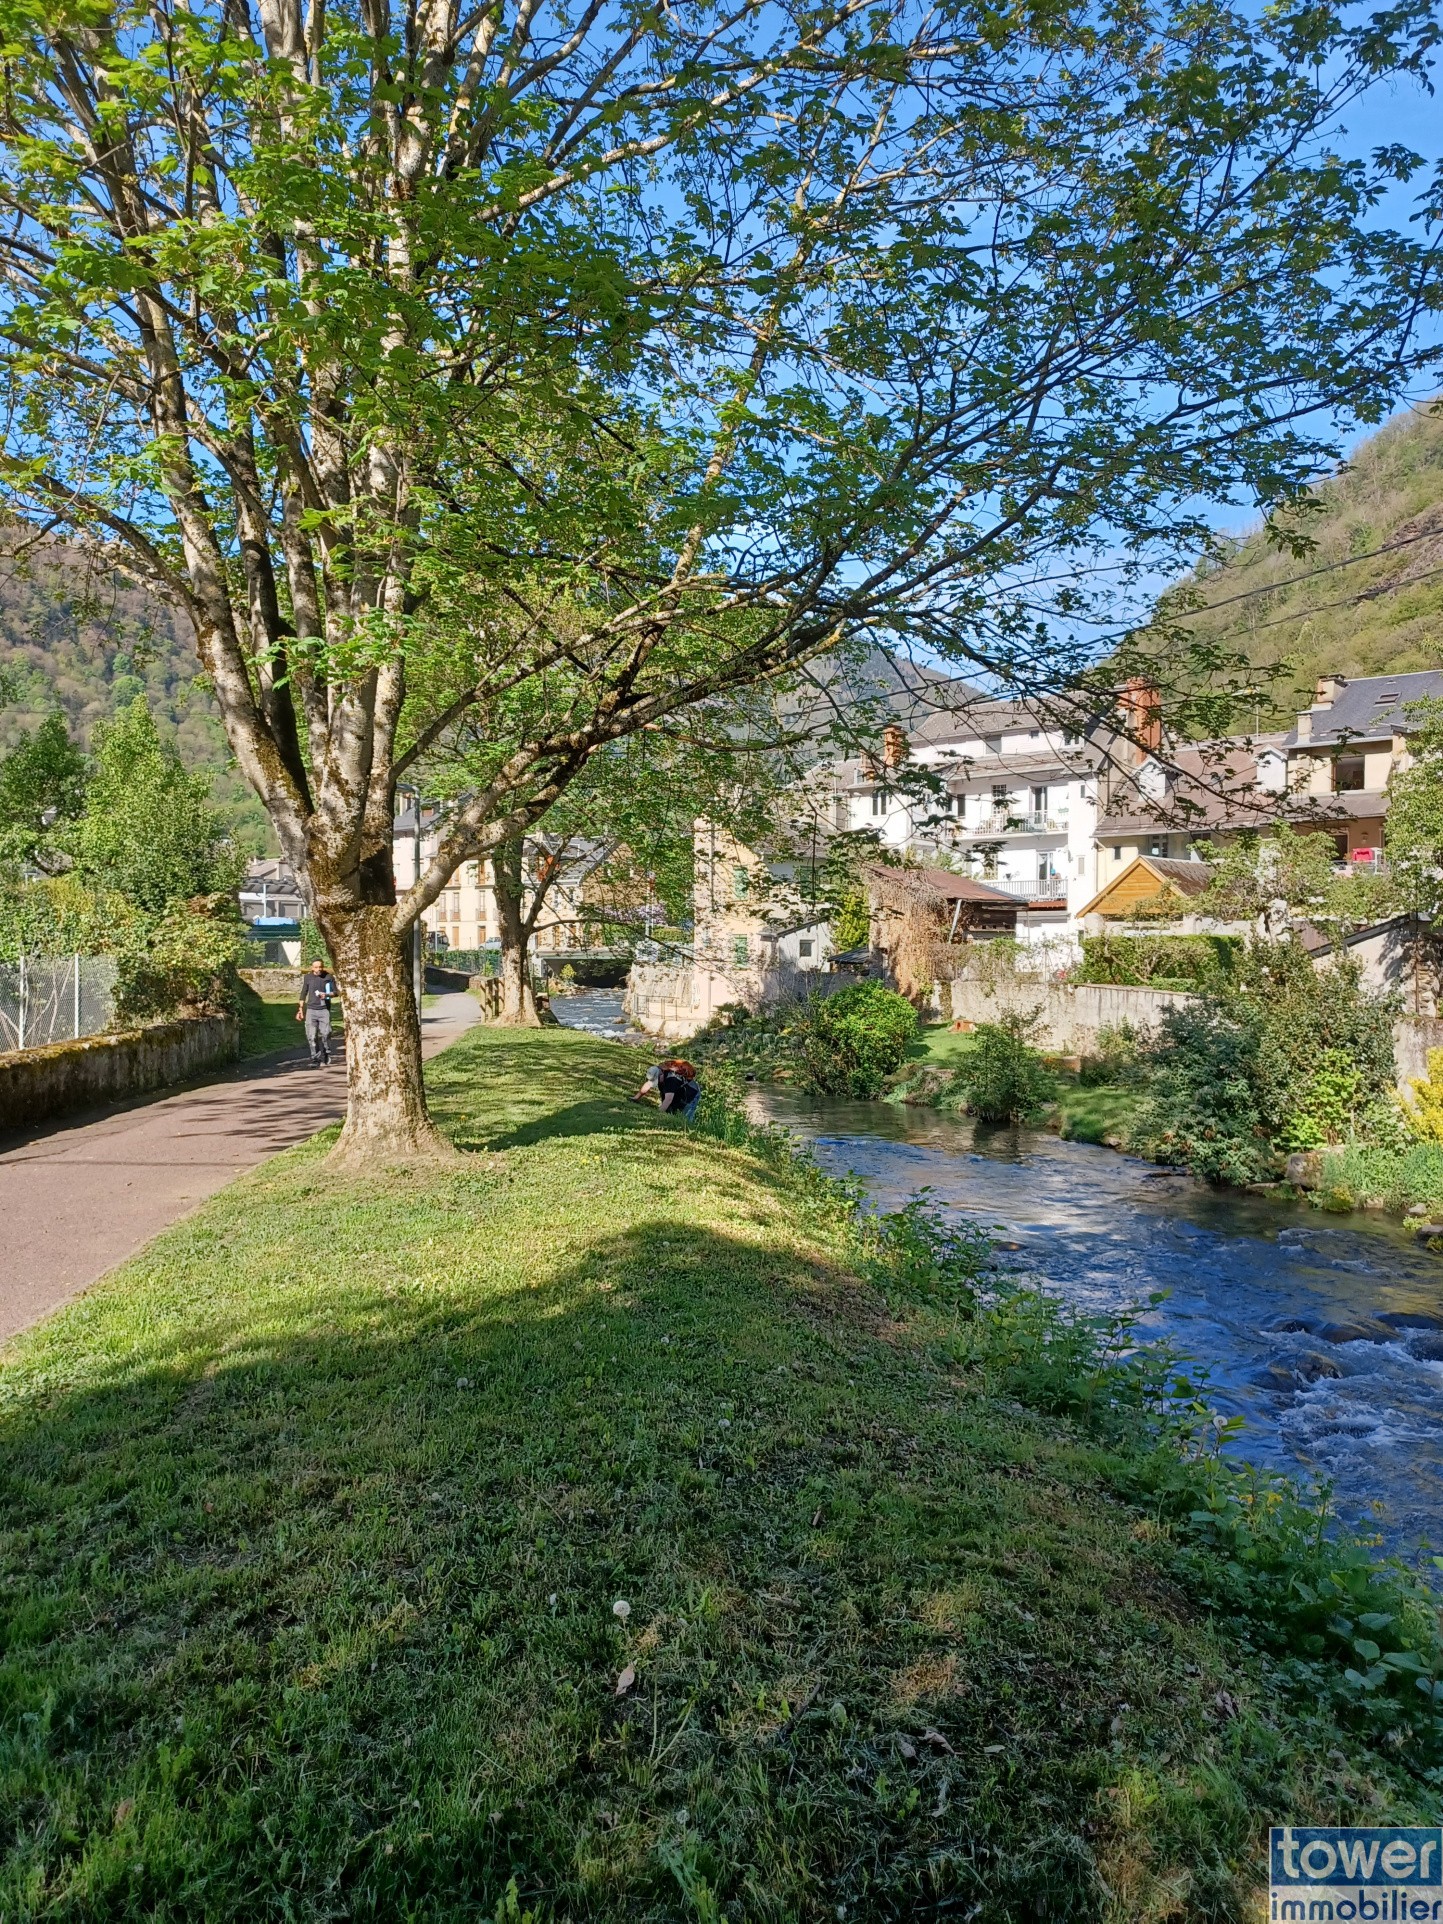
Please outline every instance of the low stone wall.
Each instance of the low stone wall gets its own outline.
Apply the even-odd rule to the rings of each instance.
[[[438,992],[465,992],[477,978],[473,977],[467,972],[436,965],[427,961],[424,972],[424,986],[426,990]]]
[[[40,1123],[71,1112],[129,1098],[192,1079],[234,1061],[239,1056],[239,1025],[233,1016],[183,1018],[123,1033],[85,1038],[0,1057],[0,1130]]]
[[[951,1019],[995,1023],[1004,1013],[1040,1014],[1035,1039],[1040,1048],[1064,1054],[1084,1054],[1095,1048],[1100,1031],[1127,1023],[1139,1036],[1153,1030],[1168,1008],[1186,1005],[1193,999],[1185,993],[1118,985],[1056,983],[1041,977],[1032,980],[1023,975],[1003,981],[992,993],[984,982],[965,976],[951,982]]]
[[[298,997],[300,975],[304,973],[299,966],[291,967],[262,967],[239,970],[240,978],[265,999],[280,996]]]
[[[1428,1050],[1443,1047],[1443,1018],[1405,1016],[1398,1019],[1394,1026],[1394,1055],[1397,1086],[1404,1095],[1411,1095],[1411,1082],[1428,1077]]]
[[[789,963],[763,970],[725,972],[716,968],[683,964],[634,964],[629,975],[622,1007],[635,1027],[660,1039],[675,1040],[691,1036],[708,1023],[719,1008],[738,1002],[755,1011],[815,995],[832,995],[856,981],[856,976],[819,970],[802,970]]]

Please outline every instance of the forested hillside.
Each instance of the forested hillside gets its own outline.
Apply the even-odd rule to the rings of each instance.
[[[1353,676],[1422,669],[1443,665],[1443,414],[1420,408],[1394,421],[1361,445],[1347,466],[1317,489],[1318,513],[1299,519],[1317,546],[1301,560],[1269,543],[1260,529],[1237,543],[1221,564],[1204,571],[1197,579],[1212,612],[1193,616],[1186,623],[1191,630],[1241,649],[1251,664],[1265,671],[1282,668],[1274,685],[1278,710],[1292,712],[1324,671]]]
[[[75,738],[88,747],[94,726],[144,693],[164,733],[171,735],[188,767],[211,774],[214,794],[238,836],[258,851],[270,845],[265,813],[234,767],[212,699],[199,679],[194,645],[182,615],[78,550],[53,541],[0,557],[0,668],[5,674],[7,700],[0,706],[0,750],[8,747],[58,704]]]

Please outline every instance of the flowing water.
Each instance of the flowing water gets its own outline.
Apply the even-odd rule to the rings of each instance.
[[[551,1005],[561,1025],[611,1039],[653,1046],[652,1039],[638,1034],[630,1025],[623,1011],[623,989],[581,989],[570,994],[553,994]]]
[[[1443,1548],[1443,1259],[1420,1249],[1407,1233],[1361,1215],[1342,1217],[1200,1185],[1115,1152],[1028,1131],[992,1128],[936,1111],[877,1103],[819,1103],[772,1087],[755,1093],[757,1110],[811,1141],[825,1168],[856,1174],[880,1207],[892,1210],[925,1187],[944,1210],[972,1216],[1018,1247],[1006,1259],[1052,1291],[1085,1308],[1119,1310],[1166,1290],[1167,1300],[1141,1317],[1142,1334],[1165,1337],[1209,1372],[1211,1401],[1246,1424],[1235,1448],[1256,1461],[1329,1479],[1342,1515],[1381,1531],[1389,1546],[1410,1553],[1426,1542]]]

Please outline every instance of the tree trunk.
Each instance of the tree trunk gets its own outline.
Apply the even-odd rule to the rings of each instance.
[[[524,912],[524,881],[522,838],[516,837],[501,845],[493,855],[492,866],[501,953],[501,1009],[496,1021],[503,1026],[539,1027],[540,1022],[528,965],[529,932]]]
[[[351,1164],[448,1158],[454,1153],[429,1119],[422,1078],[419,1014],[412,987],[410,940],[394,934],[392,904],[370,904],[348,909],[322,908],[318,917],[343,998],[348,1094],[346,1122],[331,1159]]]

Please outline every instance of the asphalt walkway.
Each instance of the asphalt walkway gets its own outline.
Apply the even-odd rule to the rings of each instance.
[[[345,1070],[339,1060],[328,1070],[313,1070],[301,1047],[293,1056],[258,1058],[209,1083],[0,1139],[0,1343],[80,1292],[240,1173],[341,1118],[345,1104]],[[477,998],[457,993],[436,996],[423,1014],[423,1054],[433,1056],[479,1018]]]

